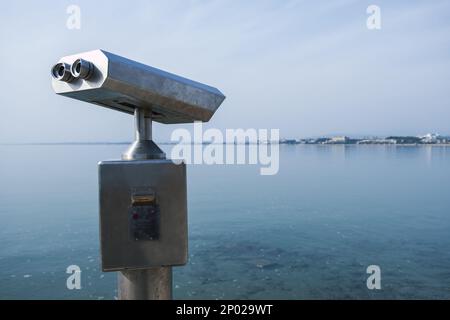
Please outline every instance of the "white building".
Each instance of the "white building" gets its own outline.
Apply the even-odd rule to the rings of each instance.
[[[439,134],[438,134],[429,133],[425,135],[420,137],[423,143],[437,143],[440,136]]]
[[[349,137],[345,136],[337,136],[333,137],[325,143],[334,144],[343,144],[347,143],[350,139]]]

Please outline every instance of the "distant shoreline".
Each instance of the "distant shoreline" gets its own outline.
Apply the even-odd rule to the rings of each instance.
[[[398,144],[390,143],[392,144],[386,143],[385,144],[379,143],[366,144],[344,143],[336,143],[334,144],[330,143],[326,144],[322,143],[293,143],[279,142],[278,145],[299,146],[322,146],[326,147],[331,146],[371,146],[369,147],[378,146],[401,147],[427,147],[431,146],[440,147],[450,147],[450,143],[432,143],[406,144],[396,143]],[[67,146],[71,145],[74,146],[91,146],[102,145],[129,145],[133,142],[57,142],[53,143],[49,142],[43,142],[41,143],[0,143],[0,146]],[[203,143],[199,144],[191,143],[191,145],[269,145],[272,143]],[[175,145],[178,143],[166,142],[158,142],[157,145]]]
[[[379,137],[375,136],[371,137],[357,138],[345,136],[325,136],[317,138],[286,138],[266,139],[262,140],[257,138],[252,140],[248,135],[244,134],[236,135],[216,143],[214,138],[210,138],[208,142],[202,139],[197,142],[192,140],[176,142],[172,141],[156,142],[161,145],[218,145],[268,145],[272,144],[287,145],[379,145],[412,146],[450,146],[450,136],[445,136],[435,133],[429,133],[422,136],[397,136]],[[15,143],[0,143],[0,145],[40,145],[44,146],[55,145],[53,146],[62,145],[129,145],[133,143],[132,141],[92,141],[88,142],[76,141],[61,141],[57,142],[37,142]]]
[[[399,136],[377,137],[377,136],[361,138],[356,138],[345,136],[335,136],[331,137],[327,136],[316,138],[304,138],[300,139],[294,138],[277,138],[273,140],[269,139],[252,139],[245,134],[232,137],[230,139],[222,140],[224,142],[216,143],[214,138],[208,141],[200,140],[198,143],[192,140],[177,142],[156,142],[161,145],[175,145],[179,144],[186,145],[266,145],[274,144],[287,145],[374,145],[407,146],[450,146],[450,136],[444,136],[434,133],[429,133],[423,136]],[[111,141],[107,142],[103,141],[93,141],[89,142],[75,141],[64,142],[60,141],[58,142],[39,142],[17,143],[0,143],[0,145],[82,145],[129,145],[133,143],[132,141]]]

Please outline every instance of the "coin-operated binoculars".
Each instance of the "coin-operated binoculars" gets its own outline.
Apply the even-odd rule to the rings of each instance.
[[[186,168],[184,163],[177,164],[166,158],[164,153],[152,140],[152,121],[168,124],[209,120],[225,98],[218,89],[100,50],[96,50],[62,58],[51,70],[53,90],[58,94],[135,115],[135,141],[123,154],[120,160],[103,161],[99,162],[100,235],[102,268],[104,272],[119,271],[119,299],[172,299],[172,266],[186,265],[187,261],[188,238],[187,233],[187,209]]]

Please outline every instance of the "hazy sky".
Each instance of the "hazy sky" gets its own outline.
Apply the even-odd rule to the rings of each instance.
[[[56,95],[51,88],[50,67],[62,56],[100,48],[219,88],[228,97],[208,125],[219,128],[279,128],[282,137],[299,137],[338,133],[353,134],[418,134],[432,132],[450,134],[450,1],[353,1],[349,0],[305,1],[205,1],[74,1],[10,1],[2,3],[0,12],[1,56],[0,85],[1,89],[0,142],[111,141],[127,141],[132,139],[132,118],[127,115]],[[381,7],[381,30],[368,30],[366,26],[366,9],[371,3]],[[81,9],[81,30],[66,29],[67,6],[77,4]],[[171,131],[178,126],[156,125],[153,130],[157,141],[167,140]]]

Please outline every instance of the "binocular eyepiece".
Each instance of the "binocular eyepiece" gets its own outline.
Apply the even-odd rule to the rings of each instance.
[[[58,63],[52,67],[51,73],[54,79],[60,81],[67,82],[69,83],[77,79],[83,79],[87,80],[93,76],[94,72],[94,65],[90,62],[80,58],[76,60],[70,65],[66,63],[62,62]]]

